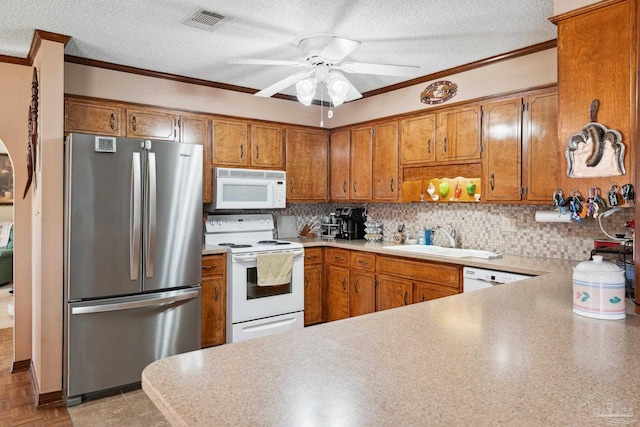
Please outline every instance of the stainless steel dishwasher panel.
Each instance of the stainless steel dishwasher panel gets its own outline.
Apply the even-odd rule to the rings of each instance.
[[[200,348],[200,287],[194,287],[180,290],[98,300],[67,303],[67,324],[66,337],[68,341],[65,371],[67,396],[70,400],[83,394],[112,388],[141,381],[141,372],[149,364],[161,358]]]

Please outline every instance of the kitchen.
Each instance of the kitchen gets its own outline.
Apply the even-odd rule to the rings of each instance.
[[[413,235],[423,226],[448,226],[448,222],[454,222],[464,246],[486,247],[487,241],[491,242],[489,249],[504,252],[522,250],[522,254],[544,256],[546,239],[552,239],[548,252],[553,257],[574,254],[576,246],[581,248],[576,258],[584,259],[589,246],[587,241],[600,234],[594,223],[584,224],[585,228],[567,225],[536,225],[531,218],[536,208],[516,205],[479,205],[473,208],[468,205],[435,205],[436,212],[425,212],[416,205],[383,203],[369,206],[370,211],[376,218],[385,220],[386,232],[404,222]],[[198,100],[181,95],[184,85],[179,83],[163,83],[137,76],[69,62],[62,64],[61,48],[46,40],[42,45],[59,55],[52,70],[59,79],[64,69],[64,92],[105,99],[112,99],[194,111],[209,111],[211,107],[198,105]],[[59,390],[59,359],[41,356],[45,346],[47,353],[57,354],[62,346],[36,337],[23,345],[17,344],[16,360],[29,359],[32,352],[42,392]],[[528,78],[525,88],[554,83],[556,49],[548,49],[527,57],[511,60],[506,68]],[[238,96],[238,102],[230,103],[225,109],[225,114],[240,117],[259,117],[263,119],[279,121],[272,109],[264,108],[269,104]],[[42,285],[42,292],[34,290],[34,301],[41,305],[42,319],[36,319],[36,324],[56,335],[56,328],[61,328],[56,314],[39,301],[60,301],[59,291]],[[358,109],[347,104],[340,112],[336,109],[335,125],[346,124],[347,116],[355,123],[376,118],[373,98],[362,100]],[[512,90],[511,82],[493,78],[502,66],[495,63],[476,77],[494,84],[481,88],[486,92],[468,94],[468,100],[487,95]],[[44,160],[39,178],[46,194],[48,186],[59,180],[59,170],[48,168],[47,156],[59,156],[55,149],[43,146]],[[297,214],[305,221],[312,216],[333,210],[336,205],[321,206],[306,204],[293,204],[284,214]],[[518,226],[530,228],[531,240],[521,238],[514,232],[501,233],[503,215],[515,219]],[[45,217],[43,222],[41,242],[60,241],[53,225],[62,221],[58,218]],[[488,236],[474,230],[471,222],[466,226],[468,208],[476,215],[478,223],[491,223],[495,232]],[[283,115],[298,117],[305,114],[289,102],[275,100]],[[41,276],[55,277],[56,268],[47,261],[34,274],[34,280]],[[41,248],[36,245],[40,253],[34,257],[46,260],[55,252],[45,245]],[[443,213],[454,210],[455,220],[439,223]],[[55,130],[47,137],[59,139],[61,123],[50,123]],[[62,105],[52,105],[51,115],[63,117]],[[112,82],[108,87],[91,87],[93,81]],[[450,77],[462,85],[465,81],[463,75]],[[219,90],[209,89],[210,94],[225,97]],[[21,132],[16,132],[15,140],[25,140]],[[20,82],[30,81],[31,75],[20,77]],[[32,278],[31,268],[21,277]],[[390,114],[402,113],[390,105]],[[17,181],[25,183],[25,175],[18,175]],[[317,120],[314,114],[307,122],[315,124]],[[463,101],[466,95],[461,92],[456,99]],[[23,212],[27,219],[31,217],[30,209]],[[143,88],[144,96],[133,96]],[[23,89],[19,98],[29,96]],[[46,132],[49,123],[44,123],[42,129]],[[23,174],[24,168],[16,168],[17,172]],[[31,253],[25,254],[25,259],[31,259]],[[43,199],[42,204],[55,203]],[[50,114],[42,120],[52,120]],[[417,96],[412,91],[411,98]],[[414,224],[410,220],[417,217]]]

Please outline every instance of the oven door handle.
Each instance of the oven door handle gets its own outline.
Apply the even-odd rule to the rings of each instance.
[[[256,254],[234,254],[236,255],[232,255],[232,261],[235,262],[248,262],[254,261],[258,260]],[[296,258],[303,255],[304,254],[304,250],[295,250],[293,251],[277,251],[278,252],[293,252],[294,258]],[[277,252],[275,251],[271,251],[270,253],[272,253]]]

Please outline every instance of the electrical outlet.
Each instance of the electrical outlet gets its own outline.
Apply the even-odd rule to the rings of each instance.
[[[515,218],[507,217],[502,217],[501,224],[501,228],[503,232],[516,232],[516,220]]]

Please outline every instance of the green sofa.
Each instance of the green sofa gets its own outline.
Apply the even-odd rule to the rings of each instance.
[[[0,248],[0,285],[2,285],[13,282],[13,228],[12,226],[10,233],[9,239],[7,245],[4,247]]]

